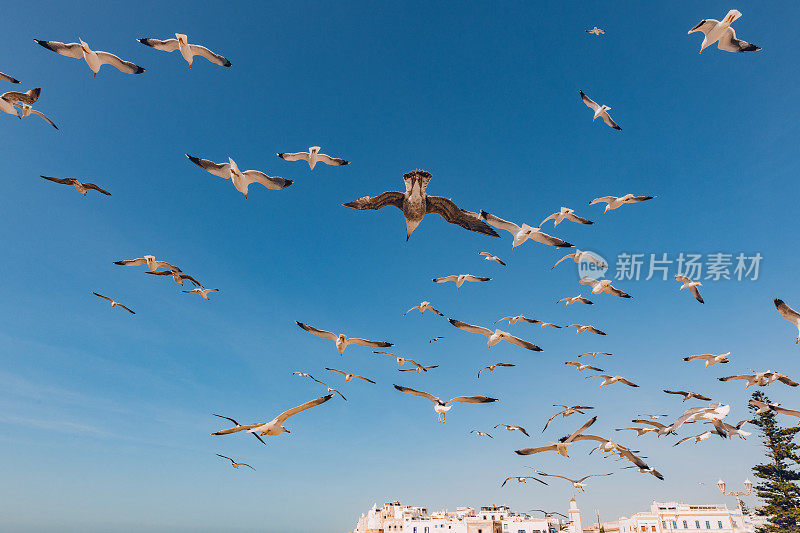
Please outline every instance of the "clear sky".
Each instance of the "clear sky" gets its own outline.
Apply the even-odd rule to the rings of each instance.
[[[762,456],[757,437],[672,447],[676,439],[613,433],[641,412],[679,413],[693,404],[661,393],[662,387],[695,390],[732,405],[731,423],[747,416],[744,383],[717,383],[718,376],[769,369],[800,376],[795,330],[772,307],[776,296],[800,308],[796,274],[798,75],[795,32],[773,31],[800,14],[794,2],[559,2],[245,3],[141,1],[91,4],[33,3],[3,28],[1,70],[24,82],[2,90],[43,88],[37,107],[59,124],[58,132],[33,116],[21,121],[2,114],[4,178],[0,182],[3,251],[0,317],[0,529],[19,531],[251,531],[324,533],[349,530],[371,503],[395,499],[433,509],[498,503],[565,510],[573,489],[555,478],[549,487],[499,483],[529,466],[565,476],[611,472],[577,500],[587,519],[597,507],[605,520],[645,509],[652,499],[736,505],[712,485],[719,476],[737,487]],[[462,230],[431,214],[406,243],[404,219],[396,209],[358,212],[340,205],[361,196],[402,189],[402,174],[419,167],[434,174],[427,192],[452,198],[462,207],[533,225],[563,205],[596,222],[593,227],[564,222],[544,229],[614,261],[619,253],[760,253],[763,257],[757,281],[704,281],[702,306],[672,280],[616,281],[634,300],[597,295],[594,306],[558,306],[555,300],[585,292],[570,261],[549,269],[562,252],[530,241],[512,251],[508,232],[497,239]],[[550,454],[521,458],[512,450],[558,439],[586,418],[558,419],[541,435],[554,403],[594,405],[598,421],[591,432],[611,436],[638,450],[667,477],[663,483],[575,445],[569,460]],[[538,354],[504,343],[487,350],[485,338],[458,330],[438,316],[402,313],[425,299],[450,317],[486,326],[505,315],[523,314],[559,324],[596,324],[608,337],[518,323],[509,330],[544,347]],[[209,436],[224,425],[210,413],[226,414],[242,422],[264,421],[325,391],[291,373],[297,369],[339,385],[346,396],[289,419],[291,434],[268,439],[265,447],[247,435]],[[440,367],[425,375],[398,372],[394,361],[351,346],[341,358],[332,344],[300,331],[294,320],[337,332],[394,342],[398,352]],[[86,64],[36,46],[33,38],[73,42],[79,38],[147,68],[137,77],[104,66],[95,80]],[[710,48],[698,56],[702,35],[685,33],[703,18],[721,18],[733,7],[744,14],[734,25],[739,36],[764,48],[758,53],[732,54]],[[228,183],[189,163],[186,153],[296,180],[281,192],[253,185],[247,200]],[[172,283],[111,262],[149,253],[170,261],[219,291],[207,302]],[[138,37],[168,38],[177,31],[231,59],[229,70],[197,58],[191,71],[178,53],[166,54],[136,43]],[[394,382],[448,397],[483,393],[501,399],[493,405],[456,405],[442,427],[428,401],[394,391]],[[562,363],[590,350],[614,353],[593,363],[642,385],[603,387]],[[345,168],[284,162],[274,154],[314,146],[353,162]],[[659,198],[604,214],[591,198],[632,192]],[[111,190],[113,197],[87,194],[39,179],[39,174],[76,177]],[[596,120],[577,95],[580,89],[611,108],[621,133]],[[708,369],[681,361],[688,354],[730,352],[732,362]],[[431,278],[456,273],[492,276],[487,284],[435,285]],[[791,408],[800,405],[796,391],[775,383],[765,392]],[[324,366],[353,370],[378,382],[345,382]],[[90,292],[106,293],[135,309],[136,316],[111,308]],[[499,422],[526,426],[532,438],[490,428]],[[215,452],[250,463],[257,471],[232,470]],[[475,377],[478,368],[501,360],[518,366]],[[483,249],[498,254],[509,267],[482,261]],[[472,428],[491,431],[493,441],[468,434]],[[583,32],[596,24],[608,31],[600,38]],[[683,427],[683,437],[706,429]]]

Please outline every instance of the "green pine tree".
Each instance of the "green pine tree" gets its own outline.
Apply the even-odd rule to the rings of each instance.
[[[759,533],[800,533],[800,487],[797,483],[800,478],[800,472],[794,469],[800,462],[800,446],[793,441],[800,430],[800,426],[783,427],[778,424],[775,413],[771,411],[754,416],[752,424],[759,428],[766,451],[767,462],[755,465],[752,469],[754,475],[759,481],[755,485],[755,492],[765,505],[756,509],[756,514],[768,517],[770,525],[759,529]],[[760,391],[755,391],[752,396],[754,400],[768,403],[771,401]],[[751,410],[755,411],[756,407],[750,406]]]

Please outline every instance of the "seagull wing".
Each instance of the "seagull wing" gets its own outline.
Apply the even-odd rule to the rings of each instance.
[[[471,275],[466,275],[465,278],[466,281],[475,282],[483,282],[491,280],[491,278],[489,277],[483,277]]]
[[[628,386],[633,387],[639,387],[638,385],[624,378],[621,377],[620,376],[618,381]]]
[[[114,261],[116,262],[113,263],[119,265],[124,266],[136,266],[141,265],[146,263],[146,260],[143,258],[136,258],[138,259]]]
[[[347,338],[347,345],[353,344],[367,347],[389,347],[394,346],[393,343],[382,341],[375,341],[358,338]]]
[[[235,420],[229,417],[212,413],[213,416],[215,416],[229,420],[237,426],[241,425]]]
[[[589,326],[589,327],[587,330],[593,333],[600,335],[608,335],[602,331],[598,329],[593,326]]]
[[[322,338],[333,340],[335,341],[338,337],[337,335],[329,331],[317,329],[312,326],[296,321],[297,325],[306,331],[312,334]]]
[[[71,185],[75,182],[72,178],[62,178],[64,179],[59,178],[44,176],[39,176],[42,178],[50,181],[55,182],[60,184]]]
[[[1,72],[0,73],[0,80],[2,80],[11,83],[20,83],[19,81],[12,77],[8,75]]]
[[[527,349],[533,351],[543,351],[540,347],[528,341],[526,341],[510,334],[505,334],[507,335],[503,335],[502,339],[513,344]]]
[[[349,161],[339,158],[335,158],[328,155],[319,153],[317,156],[317,161],[329,165],[336,166],[340,166],[349,164]]]
[[[542,431],[543,432],[546,430],[549,425],[550,422],[563,413],[563,411],[562,411],[551,416],[547,421]]]
[[[130,313],[132,314],[136,314],[136,313],[126,306],[118,303],[117,305],[122,308],[126,310]]]
[[[457,281],[458,277],[457,275],[448,275],[450,276],[441,277],[432,279],[433,282],[438,283],[442,283],[452,281]]]
[[[95,292],[92,293],[97,296],[110,302],[113,301],[112,299],[108,297]]]
[[[417,390],[402,386],[394,385],[394,388],[399,391],[408,394],[420,397],[426,398],[435,403],[440,402],[439,398],[429,393]]]
[[[217,164],[209,160],[195,157],[185,154],[190,161],[212,174],[226,179],[230,179],[230,163],[223,163]]]
[[[707,360],[711,360],[714,359],[714,355],[710,354],[700,354],[698,355],[693,355],[683,358],[684,361]]]
[[[656,197],[654,196],[633,196],[628,198],[623,201],[625,203],[636,203],[648,200],[653,199]]]
[[[309,161],[309,152],[298,152],[296,153],[277,153],[277,156],[285,160],[290,161],[296,161],[300,160]]]
[[[601,116],[604,122],[608,125],[614,129],[619,130],[623,129],[610,117],[609,113],[605,111],[601,113]]]
[[[781,299],[775,299],[774,304],[780,315],[789,321],[796,325],[800,322],[800,313],[799,313],[789,306]]]
[[[556,247],[573,247],[574,245],[568,242],[556,237],[552,236],[540,231],[530,233],[530,238],[535,241],[540,243],[545,244]]]
[[[718,49],[731,52],[748,52],[761,50],[761,48],[746,41],[742,40],[736,38],[735,30],[731,27],[728,27],[719,38],[718,43]]]
[[[468,332],[477,333],[484,335],[488,337],[492,335],[493,331],[487,328],[482,327],[469,324],[458,320],[452,319],[448,319],[451,324],[458,328]]]
[[[274,419],[276,423],[281,424],[290,417],[298,413],[326,402],[332,398],[333,394],[328,394],[328,395],[315,399],[283,412]]]
[[[771,406],[771,410],[772,410],[778,413],[796,417],[800,418],[800,411],[788,409],[778,406]],[[751,403],[753,402],[751,399]]]
[[[698,289],[696,285],[690,288],[691,295],[692,294],[695,298],[695,299],[701,303],[705,303],[703,298],[700,294]]]
[[[692,280],[686,276],[680,275],[675,275],[674,279],[682,283],[690,283]]]
[[[579,280],[580,285],[587,285],[592,287],[592,289],[596,288],[599,283],[599,281],[595,279],[586,277],[584,277]]]
[[[341,205],[343,206],[360,210],[377,210],[389,205],[394,206],[402,210],[404,195],[403,193],[396,191],[387,191],[375,197],[366,196]]]
[[[370,379],[360,375],[355,375],[352,377],[357,378],[366,381],[370,383],[375,384],[376,382]]]
[[[92,189],[97,191],[105,195],[111,196],[111,193],[92,183],[84,182],[83,186],[88,189]]]
[[[346,376],[347,374],[348,373],[341,370],[333,369],[334,368],[325,367],[326,370],[341,374]]]
[[[143,44],[152,48],[163,51],[169,52],[173,52],[179,48],[179,43],[177,39],[173,39],[161,40],[153,38],[139,38],[138,41]]]
[[[235,461],[231,458],[217,453],[216,455],[217,455],[223,458],[227,459],[232,462],[231,463],[235,464]]]
[[[437,196],[427,196],[426,201],[426,212],[438,214],[444,218],[447,222],[458,225],[468,230],[496,237],[500,236],[485,221],[480,218],[478,214],[460,208],[453,202],[449,199]]]
[[[595,111],[600,107],[597,103],[590,98],[581,90],[580,89],[579,93],[585,105]]]
[[[587,225],[591,225],[595,223],[594,222],[584,218],[576,215],[573,213],[566,213],[566,218],[574,222]]]
[[[539,226],[540,227],[546,222],[549,220],[557,218],[557,216],[561,213],[554,213],[550,215],[543,220],[542,221]]]
[[[574,441],[576,437],[595,423],[597,419],[596,415],[590,419],[582,426],[570,435],[570,436],[564,441],[568,443]]]
[[[618,198],[613,196],[604,196],[606,197],[602,197],[596,198],[591,201],[590,201],[589,205],[592,205],[598,203],[606,203],[610,204],[615,201],[619,199]]]
[[[700,31],[706,34],[714,28],[720,22],[715,19],[704,19],[699,22],[696,26],[687,32],[687,35],[697,31]]]
[[[110,65],[125,73],[132,74],[139,74],[145,71],[145,69],[131,62],[126,61],[111,53],[101,51],[97,51],[96,54],[101,63]]]
[[[37,110],[33,109],[29,110],[34,114],[40,117],[56,129],[58,129],[58,128],[55,123],[44,114],[41,112]]]
[[[230,67],[231,63],[228,59],[221,55],[215,53],[205,47],[200,45],[195,45],[193,44],[189,46],[190,51],[195,55],[201,56],[205,58],[211,62],[224,67]]]
[[[41,88],[35,88],[25,92],[11,91],[3,93],[0,97],[13,105],[20,103],[31,105],[37,101],[41,92]]]
[[[285,188],[292,184],[294,180],[289,180],[279,177],[271,177],[262,172],[255,170],[248,170],[242,173],[248,185],[255,182],[264,185],[266,188],[274,190],[280,190]]]
[[[798,382],[792,380],[786,376],[782,375],[776,379],[779,379],[777,380],[789,386],[796,387],[798,386]]]
[[[496,228],[501,229],[508,231],[515,236],[519,232],[521,228],[516,224],[502,219],[485,211],[481,210],[480,217],[492,226]]]
[[[644,424],[653,426],[659,429],[663,429],[667,427],[665,424],[658,422],[650,420],[640,419],[635,419],[637,420],[632,420],[633,423]]]
[[[530,455],[539,453],[547,451],[555,451],[558,447],[555,445],[548,446],[533,448],[526,448],[518,450],[515,450],[515,453],[519,455]]]
[[[64,56],[78,59],[82,59],[84,56],[83,49],[79,43],[64,43],[56,41],[47,41],[34,39],[38,44],[47,49]]]
[[[497,401],[499,399],[485,396],[459,396],[451,399],[443,403],[447,404],[452,403],[489,403]]]
[[[604,288],[604,292],[618,297],[627,298],[633,298],[629,294],[610,285],[609,285]]]

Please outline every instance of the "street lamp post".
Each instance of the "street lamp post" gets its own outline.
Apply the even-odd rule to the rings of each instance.
[[[725,491],[726,485],[725,481],[719,478],[717,485],[720,491],[725,495],[732,496],[736,497],[737,502],[737,506],[742,517],[744,514],[742,510],[741,501],[740,497],[746,495],[750,495],[752,491],[753,484],[749,479],[745,479],[743,483],[745,491],[733,491],[727,492]]]

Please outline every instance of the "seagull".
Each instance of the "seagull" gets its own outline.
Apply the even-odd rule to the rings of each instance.
[[[697,435],[685,437],[686,438],[681,439],[672,446],[677,446],[689,440],[694,439],[694,444],[697,444],[704,440],[708,439],[714,432],[709,430]]]
[[[110,302],[112,308],[118,306],[132,314],[136,314],[136,313],[124,305],[115,301],[112,299],[108,297],[95,292],[92,293],[97,296]]]
[[[576,251],[570,254],[565,255],[556,262],[551,269],[555,268],[558,264],[566,259],[572,259],[577,264],[584,260],[595,265],[600,268],[606,268],[607,264],[591,252],[583,251],[576,249]]]
[[[600,474],[588,475],[578,479],[573,479],[563,476],[559,475],[555,475],[549,474],[536,470],[536,474],[547,477],[555,477],[563,479],[569,481],[575,489],[582,493],[585,492],[586,485],[585,481],[591,477],[599,477],[611,475],[614,473]]]
[[[360,338],[349,338],[344,334],[335,334],[331,332],[315,328],[312,326],[296,321],[295,321],[298,326],[308,332],[321,338],[333,340],[341,356],[347,346],[352,344],[369,347],[378,347],[380,348],[393,346],[392,343],[381,341],[373,341]]]
[[[579,372],[587,369],[599,372],[603,372],[603,370],[594,366],[577,362],[570,361],[563,363],[566,365],[575,366]]]
[[[297,372],[293,372],[293,375],[297,375],[301,377],[307,377],[316,382],[326,387],[328,391],[326,392],[339,394],[339,395],[344,401],[348,401],[347,400],[340,391],[331,387],[326,383],[319,380],[315,378],[311,375],[307,373],[303,372],[299,372],[295,371]]]
[[[75,187],[77,191],[85,196],[89,189],[95,190],[105,195],[111,196],[111,193],[92,183],[86,182],[81,182],[74,178],[59,178],[44,176],[39,176],[45,179],[57,183],[67,185],[71,185]]]
[[[617,130],[621,130],[617,123],[611,118],[607,111],[611,109],[609,106],[598,104],[590,98],[581,90],[579,92],[582,99],[586,106],[590,108],[594,111],[593,121],[599,117],[609,126]]]
[[[215,454],[222,458],[227,459],[231,462],[233,468],[238,469],[240,465],[241,466],[246,466],[254,470],[255,470],[251,465],[244,463],[239,463],[235,462],[232,458],[219,454]]]
[[[348,165],[350,162],[346,160],[338,158],[334,158],[325,154],[319,153],[320,147],[318,146],[309,147],[308,152],[288,153],[278,153],[277,156],[287,161],[293,161],[302,160],[307,161],[312,172],[317,162],[335,166],[339,166]]]
[[[506,263],[504,262],[498,257],[488,252],[484,251],[478,253],[478,255],[480,255],[485,256],[484,260],[489,261],[493,261],[503,266],[506,266]]]
[[[547,326],[559,329],[562,327],[549,322],[545,322],[535,319],[528,318],[521,315],[516,316],[510,316],[504,317],[494,322],[496,323],[505,320],[509,321],[509,325],[513,325],[517,322],[522,322],[536,324],[540,324],[542,328]]]
[[[429,343],[437,342],[438,341],[444,338],[443,336],[439,336],[429,339]]]
[[[20,81],[8,75],[1,72],[0,73],[0,80],[5,81],[11,83],[18,84],[21,82]]]
[[[789,386],[794,387],[798,386],[798,383],[784,375],[776,372],[768,371],[751,374],[743,375],[737,375],[718,378],[719,381],[743,380],[747,381],[746,389],[753,385],[759,386],[761,387],[766,386],[776,381],[779,381]]]
[[[404,316],[413,310],[418,309],[422,315],[427,309],[434,313],[440,316],[445,316],[441,312],[436,309],[427,301],[423,301],[418,305],[411,308],[403,314]]]
[[[445,422],[446,413],[453,407],[447,404],[454,403],[488,403],[498,401],[498,399],[484,396],[461,396],[455,397],[443,403],[439,398],[428,393],[401,386],[395,384],[394,388],[399,391],[404,393],[429,399],[434,403],[434,409],[438,415],[438,421],[444,424]]]
[[[474,433],[478,436],[493,438],[490,434],[477,430],[473,430],[469,432],[472,433]]]
[[[204,299],[209,300],[208,294],[211,292],[219,292],[219,289],[202,289],[198,287],[191,290],[185,290],[180,292],[187,293],[195,293],[200,295]]]
[[[350,373],[335,369],[331,368],[325,367],[326,370],[334,372],[345,376],[345,382],[349,382],[354,378],[363,380],[373,384],[377,383],[376,382],[363,376]]]
[[[418,365],[417,362],[409,358],[400,357],[393,353],[389,352],[377,351],[373,351],[373,353],[383,355],[388,355],[396,359],[399,366],[403,366],[407,362],[412,363],[410,364]]]
[[[688,409],[674,422],[669,427],[674,431],[680,428],[685,423],[692,423],[700,420],[719,421],[725,418],[730,413],[730,405],[724,405],[720,403],[712,403],[707,407],[697,407]],[[719,435],[725,436],[723,430]]]
[[[248,430],[255,427],[260,424],[242,425],[232,418],[212,413],[214,417],[215,416],[226,419],[232,422],[235,426],[231,428],[212,433],[212,435],[223,435]],[[254,433],[253,434],[256,438],[264,444],[266,444],[260,436]]]
[[[683,358],[684,361],[688,361],[705,360],[705,369],[716,364],[725,363],[729,363],[729,358],[726,356],[729,356],[731,352],[728,352],[720,355],[706,354],[693,355]]]
[[[95,77],[104,63],[112,66],[124,73],[133,74],[139,74],[145,71],[145,69],[131,62],[125,61],[113,54],[102,51],[94,51],[90,49],[88,44],[79,39],[79,43],[64,43],[56,41],[49,41],[34,39],[34,41],[43,47],[64,56],[79,59],[84,59],[93,72]]]
[[[599,28],[595,26],[590,30],[586,30],[585,29],[586,33],[590,33],[598,36],[605,33],[605,30]]]
[[[443,277],[437,278],[433,278],[432,281],[436,283],[445,283],[451,281],[455,282],[458,290],[461,286],[465,281],[476,282],[484,282],[493,279],[489,277],[484,277],[476,276],[469,274],[461,274],[459,275],[451,275]]]
[[[640,419],[636,419],[631,421],[634,423],[641,424],[645,424],[653,427],[655,431],[659,437],[663,435],[674,434],[676,429],[675,425],[668,425],[658,422],[651,420]]]
[[[641,202],[655,198],[655,196],[635,196],[629,193],[621,197],[609,196],[601,197],[593,199],[589,204],[590,205],[603,202],[608,204],[605,208],[604,213],[610,210],[614,210],[626,204]]]
[[[591,355],[593,359],[594,358],[599,355],[604,355],[609,356],[613,355],[612,353],[602,352],[587,352],[576,356],[580,358],[584,356]]]
[[[637,416],[647,417],[652,420],[656,420],[668,416],[667,414],[649,414],[645,413],[643,414],[638,414]]]
[[[749,404],[757,408],[756,415],[768,412],[774,412],[800,418],[800,411],[788,409],[781,407],[780,404],[774,403],[767,403],[755,400],[750,400]]]
[[[596,449],[602,452],[615,454],[628,460],[641,469],[649,469],[650,467],[645,463],[641,457],[636,456],[634,452],[628,448],[603,437],[588,434],[584,435],[579,435],[574,438],[575,441],[582,441],[589,440],[601,443]],[[660,474],[656,476],[663,480]]]
[[[41,90],[39,87],[25,92],[11,91],[3,93],[0,97],[0,111],[13,115],[21,119],[17,107],[20,103],[29,105],[34,103],[38,100]]]
[[[203,46],[188,43],[187,35],[183,34],[175,33],[176,38],[172,39],[162,40],[151,38],[142,38],[136,39],[141,43],[154,49],[169,52],[179,50],[191,69],[194,56],[198,55],[205,58],[211,62],[224,67],[230,67],[232,62],[220,55],[215,53]]]
[[[557,515],[561,516],[565,518],[569,518],[567,516],[561,513],[557,512],[551,512],[539,509],[533,509],[528,512],[542,512],[545,516],[545,518],[549,518],[553,516],[553,515]]]
[[[633,298],[630,295],[612,286],[612,281],[607,279],[597,280],[592,278],[584,277],[578,282],[583,285],[588,285],[592,287],[592,294],[599,294],[602,292],[624,298]]]
[[[726,423],[722,420],[711,420],[711,422],[714,426],[717,434],[722,436],[726,435],[730,439],[737,435],[741,440],[746,440],[746,437],[752,435],[752,433],[741,429],[744,424],[753,421],[749,419],[739,421],[735,426]]]
[[[498,362],[485,367],[484,367],[478,371],[477,376],[479,378],[482,371],[487,370],[491,372],[493,372],[494,371],[496,367],[514,367],[515,365],[516,364]]]
[[[144,264],[147,264],[150,271],[155,272],[158,268],[162,268],[173,271],[181,272],[181,269],[165,261],[157,261],[154,255],[145,255],[144,257],[135,259],[115,261],[114,264],[124,266],[136,266]]]
[[[38,116],[44,120],[57,130],[59,129],[54,122],[43,113],[37,110],[33,109],[31,105],[23,103],[18,103],[14,105],[20,109],[21,113],[20,117],[23,118],[29,116],[33,114]]]
[[[277,436],[285,432],[290,433],[282,424],[290,417],[298,413],[326,402],[332,398],[333,394],[331,394],[315,399],[283,412],[267,423],[258,425],[247,430],[248,432],[262,436]]]
[[[638,427],[630,427],[628,428],[623,428],[615,429],[615,431],[619,431],[632,430],[637,432],[637,438],[649,432],[654,432],[658,429],[654,427],[648,427],[644,428]]]
[[[774,304],[781,316],[787,320],[795,325],[798,329],[798,336],[796,340],[796,344],[800,343],[800,314],[792,308],[787,305],[783,300],[779,299],[774,299]]]
[[[514,451],[517,455],[530,455],[548,451],[555,451],[559,454],[565,457],[568,457],[568,446],[572,444],[580,434],[596,422],[597,417],[595,416],[587,421],[586,423],[570,435],[549,446],[534,448],[526,448]]]
[[[576,327],[576,335],[586,331],[600,335],[608,335],[591,325],[571,324],[566,327]]]
[[[639,387],[638,385],[618,375],[614,376],[609,375],[605,374],[597,374],[599,375],[589,376],[586,379],[597,377],[601,377],[605,380],[599,385],[602,386],[611,385],[618,382],[622,383],[631,387]]]
[[[565,418],[570,416],[575,413],[584,414],[584,410],[594,409],[594,407],[586,406],[569,406],[558,404],[554,404],[553,406],[561,407],[565,408],[563,410],[551,416],[546,423],[542,431],[543,432],[546,430],[550,422],[555,418],[560,415]]]
[[[668,394],[679,395],[683,395],[683,402],[684,402],[690,399],[696,399],[704,401],[711,401],[711,398],[705,396],[697,393],[685,391],[664,390],[662,391]]]
[[[545,485],[549,485],[547,483],[533,476],[512,476],[505,479],[505,480],[501,485],[502,488],[509,480],[515,480],[521,483],[526,483],[527,479],[532,479],[541,483]]]
[[[389,352],[373,351],[373,353],[377,354],[388,355],[395,358],[400,367],[406,363],[410,363],[415,368],[405,369],[399,369],[399,371],[412,372],[417,372],[418,374],[423,372],[427,372],[429,369],[438,368],[438,365],[426,366],[419,363],[412,359],[408,358],[401,357]]]
[[[481,218],[496,228],[505,230],[509,232],[513,235],[512,249],[520,245],[529,239],[533,240],[540,243],[556,247],[573,247],[574,245],[556,237],[551,236],[545,233],[541,232],[540,228],[535,228],[524,223],[520,226],[512,222],[507,221],[483,210],[480,213]]]
[[[735,32],[731,25],[735,20],[741,17],[741,13],[735,9],[728,12],[721,22],[714,19],[705,19],[700,21],[695,27],[688,31],[688,34],[698,31],[703,32],[704,38],[701,44],[700,54],[707,47],[717,42],[720,50],[732,52],[748,52],[761,50],[761,48],[746,41],[737,39]]]
[[[565,300],[565,307],[572,304],[578,302],[590,305],[593,305],[593,302],[582,296],[580,295],[573,297],[568,297],[560,299],[555,303],[559,303]]]
[[[528,437],[530,437],[530,436],[527,431],[523,427],[519,426],[504,424],[498,424],[493,428],[503,427],[508,431],[519,431],[523,434]]]
[[[482,334],[488,338],[487,347],[491,347],[499,342],[503,340],[524,348],[534,351],[542,351],[542,349],[534,344],[519,338],[501,330],[497,329],[493,331],[487,328],[473,325],[453,319],[448,319],[451,324],[458,328],[469,332]]]
[[[243,172],[239,169],[236,163],[229,157],[227,163],[222,163],[218,164],[206,159],[199,158],[185,154],[190,161],[212,174],[227,179],[231,179],[235,188],[247,198],[249,185],[253,183],[258,183],[269,189],[276,190],[284,189],[292,184],[294,180],[289,180],[279,177],[271,177],[257,170],[247,170]]]
[[[698,302],[704,303],[703,297],[701,296],[697,287],[702,285],[702,283],[695,281],[693,281],[687,277],[682,275],[675,275],[675,280],[676,280],[682,283],[682,285],[679,290],[686,288],[688,288],[691,293]]]
[[[558,226],[562,221],[567,220],[586,225],[592,225],[594,222],[576,215],[573,209],[565,207],[561,207],[559,212],[554,213],[550,215],[541,222],[539,227],[543,226],[546,221],[553,219],[554,221],[554,227]]]
[[[345,207],[361,210],[377,210],[390,205],[400,209],[403,213],[407,228],[407,240],[422,221],[426,214],[434,213],[443,217],[447,222],[458,225],[468,230],[496,237],[500,236],[475,213],[461,209],[449,199],[443,197],[427,195],[426,188],[432,177],[431,173],[421,170],[416,170],[404,174],[405,192],[393,191],[387,191],[375,197],[366,196],[344,204]]]
[[[145,272],[146,274],[164,276],[170,275],[177,284],[182,285],[184,280],[188,280],[192,283],[197,287],[203,288],[203,285],[190,275],[184,273],[179,271],[165,270],[158,271],[149,271]]]
[[[659,479],[664,480],[663,475],[655,469],[650,467],[644,468],[639,467],[635,465],[630,466],[622,468],[624,469],[636,468],[639,473],[650,474]]]

